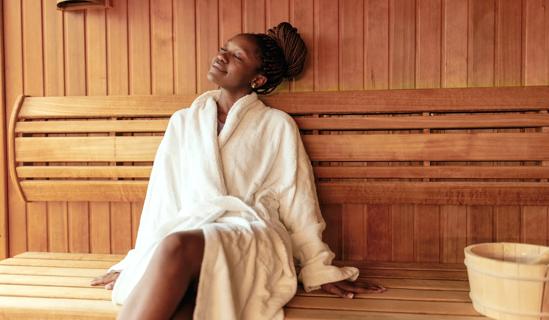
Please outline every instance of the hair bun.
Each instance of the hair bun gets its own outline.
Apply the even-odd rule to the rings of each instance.
[[[293,78],[299,75],[303,70],[307,54],[307,49],[305,44],[298,32],[297,29],[287,22],[283,22],[267,31],[267,35],[275,40],[283,52],[287,67],[283,77],[288,78]]]

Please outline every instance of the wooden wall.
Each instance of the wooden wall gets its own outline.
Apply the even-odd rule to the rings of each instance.
[[[281,90],[306,91],[529,85],[549,85],[549,0],[215,0],[113,0],[114,8],[63,13],[55,9],[55,0],[11,0],[3,2],[5,81],[5,113],[9,116],[17,95],[117,95],[198,93],[214,87],[205,78],[210,60],[220,45],[238,32],[260,32],[282,20],[288,20],[298,27],[309,47],[310,57],[305,73],[299,80],[283,86]],[[341,258],[359,260],[406,260],[456,262],[461,259],[463,246],[476,241],[511,240],[546,244],[548,232],[548,207],[530,207],[375,205],[325,206],[324,214],[329,226],[327,240]],[[141,204],[137,203],[24,203],[16,195],[12,185],[8,183],[9,213],[9,255],[31,250],[109,253],[125,253],[134,242]],[[0,241],[2,237],[2,223],[0,219]]]

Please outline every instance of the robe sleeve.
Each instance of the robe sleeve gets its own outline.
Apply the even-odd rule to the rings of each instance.
[[[180,200],[178,196],[178,178],[180,175],[180,167],[176,164],[181,161],[180,157],[177,151],[180,136],[181,126],[179,119],[181,110],[171,116],[166,130],[156,152],[144,202],[137,235],[135,248],[129,251],[123,260],[109,268],[109,271],[121,271],[133,263],[136,256],[136,251],[148,245],[153,241],[157,240],[155,232],[159,225],[177,215],[180,205]]]
[[[298,277],[307,292],[318,289],[322,284],[345,280],[355,281],[360,271],[353,267],[336,267],[331,264],[335,255],[322,240],[322,233],[326,225],[320,211],[311,164],[300,136],[298,128],[292,118],[288,116],[289,128],[283,135],[277,164],[275,166],[283,177],[284,182],[279,190],[279,212],[281,219],[291,236],[293,255],[300,262],[301,270]]]

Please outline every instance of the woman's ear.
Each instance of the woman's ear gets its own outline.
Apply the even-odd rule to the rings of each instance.
[[[253,78],[251,82],[251,86],[254,88],[259,88],[263,86],[267,81],[267,79],[264,75],[258,74],[257,76]]]

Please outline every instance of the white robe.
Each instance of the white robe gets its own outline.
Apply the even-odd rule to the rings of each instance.
[[[179,231],[202,228],[205,236],[205,248],[198,289],[194,319],[283,319],[283,307],[295,294],[297,279],[292,256],[298,259],[301,266],[299,278],[307,291],[318,289],[321,284],[347,279],[355,281],[358,276],[358,269],[350,267],[339,268],[331,265],[334,255],[321,239],[325,224],[319,209],[311,165],[302,143],[298,129],[292,118],[284,112],[265,106],[254,93],[241,98],[229,111],[224,128],[217,136],[217,98],[220,91],[209,91],[197,98],[189,108],[180,110],[173,114],[156,155],[144,204],[135,248],[118,264],[110,270],[122,270],[112,293],[113,302],[122,305],[143,274],[158,243],[168,234]]]

